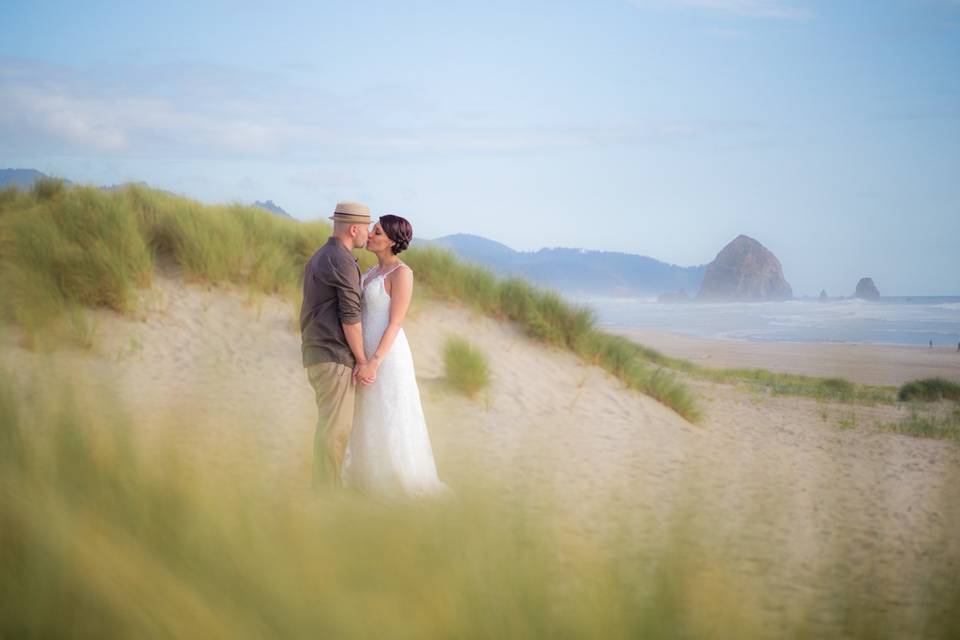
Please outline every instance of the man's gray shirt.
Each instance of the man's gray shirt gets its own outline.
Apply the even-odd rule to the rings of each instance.
[[[304,368],[320,362],[337,362],[351,367],[355,366],[355,358],[346,340],[341,324],[357,324],[361,318],[361,276],[358,262],[351,252],[336,238],[331,237],[307,262],[304,273],[303,298],[300,315],[303,363]]]

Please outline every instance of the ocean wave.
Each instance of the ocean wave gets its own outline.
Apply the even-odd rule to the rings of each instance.
[[[897,299],[874,301],[847,299],[824,302],[801,300],[756,303],[656,304],[636,299],[602,303],[595,307],[601,326],[615,325],[622,331],[630,328],[658,330],[729,340],[792,342],[831,342],[927,345],[931,339],[938,345],[956,344],[960,339],[960,300],[953,298],[940,298],[924,302],[907,302]]]

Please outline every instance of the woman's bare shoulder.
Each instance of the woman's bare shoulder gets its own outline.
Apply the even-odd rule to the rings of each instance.
[[[394,286],[398,283],[409,288],[413,287],[413,271],[408,265],[402,263],[388,273],[385,279],[388,286],[387,295],[391,295]]]

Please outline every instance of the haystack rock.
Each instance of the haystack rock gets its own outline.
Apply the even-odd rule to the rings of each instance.
[[[854,296],[861,299],[870,300],[879,298],[880,294],[871,277],[865,277],[860,279],[857,284]]]
[[[789,299],[793,297],[792,288],[784,277],[781,264],[774,254],[757,241],[745,235],[740,235],[721,250],[714,260],[708,266],[697,299],[703,301],[757,301]]]
[[[826,291],[822,289],[819,295],[819,301],[822,302],[826,302],[828,299],[828,295]]]

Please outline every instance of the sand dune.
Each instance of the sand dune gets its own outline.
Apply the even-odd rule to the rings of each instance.
[[[891,607],[912,607],[921,596],[904,576],[922,576],[936,563],[959,559],[960,449],[954,443],[895,435],[875,429],[874,423],[896,419],[898,408],[825,405],[807,399],[770,397],[722,385],[693,383],[706,409],[703,424],[693,425],[650,398],[625,389],[617,379],[566,352],[536,344],[513,327],[454,305],[418,298],[406,322],[440,474],[456,490],[478,482],[493,487],[507,499],[531,486],[559,497],[560,510],[544,514],[573,537],[623,535],[604,526],[610,508],[631,515],[637,527],[627,535],[656,537],[673,511],[684,506],[734,545],[730,559],[742,571],[764,576],[772,586],[755,597],[772,613],[804,600],[817,583],[814,577],[842,562],[865,588],[882,582],[890,592]],[[67,378],[80,388],[80,401],[96,403],[100,393],[119,393],[145,438],[173,435],[205,471],[242,473],[252,459],[262,459],[273,474],[263,481],[306,500],[315,413],[311,391],[300,364],[295,305],[279,298],[249,295],[242,290],[185,285],[175,276],[166,276],[143,294],[143,316],[137,320],[97,311],[96,346],[90,351],[66,347],[49,355],[23,350],[9,335],[5,360],[21,375],[38,370],[51,385]],[[443,382],[442,345],[444,334],[464,335],[488,354],[493,384],[477,401],[453,393]],[[838,422],[854,417],[855,428],[839,429]],[[831,554],[842,539],[843,559]],[[878,380],[866,371],[853,379]]]

